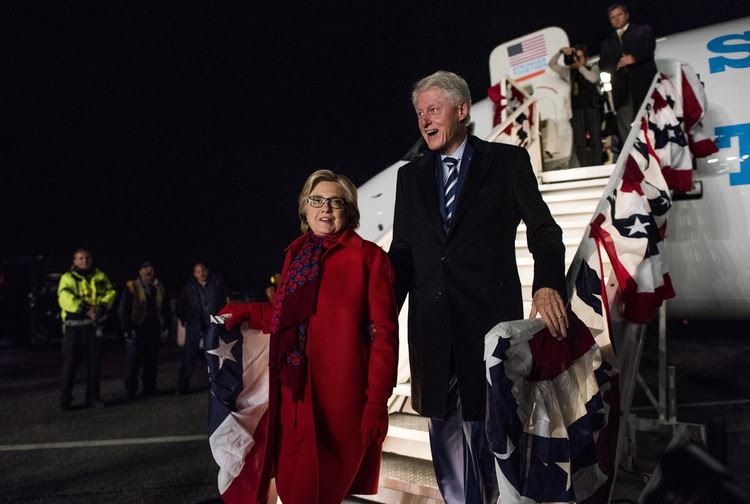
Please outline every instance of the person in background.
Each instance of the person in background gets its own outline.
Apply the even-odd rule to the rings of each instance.
[[[64,332],[62,345],[63,357],[60,403],[61,410],[70,409],[76,372],[81,360],[85,360],[87,367],[87,377],[85,401],[86,405],[92,407],[102,407],[104,404],[100,396],[100,382],[101,370],[103,326],[109,311],[115,301],[116,291],[106,274],[94,267],[91,253],[87,249],[79,248],[74,252],[72,268],[61,276],[58,286],[57,292]]]
[[[273,305],[275,301],[277,290],[280,279],[280,273],[276,273],[271,277],[270,281],[270,285],[266,287],[265,292],[267,298],[269,302]]]
[[[603,100],[599,90],[599,69],[596,64],[592,65],[587,65],[588,55],[586,47],[582,43],[571,47],[565,47],[560,49],[549,62],[549,67],[570,84],[571,90],[570,104],[572,109],[570,114],[575,152],[580,166],[594,166],[602,163],[602,141],[601,137],[602,107]],[[564,65],[560,65],[559,58],[563,56]]]
[[[347,494],[377,494],[382,446],[388,427],[387,402],[395,385],[398,354],[398,333],[393,271],[386,253],[374,243],[364,240],[354,230],[360,225],[356,188],[347,177],[321,169],[309,176],[298,198],[298,210],[302,234],[288,246],[274,305],[263,303],[228,304],[220,313],[228,316],[227,329],[246,321],[254,328],[270,333],[268,452],[271,456],[262,473],[262,480],[267,481],[274,466],[278,495],[284,504],[340,503]],[[260,496],[248,495],[248,501],[265,498],[265,485],[260,485]]]
[[[623,4],[617,3],[610,6],[607,11],[611,25],[614,29],[602,43],[599,64],[601,70],[612,75],[613,98],[617,119],[620,141],[624,144],[637,113],[657,72],[654,56],[656,43],[651,26],[630,23],[628,8]]]
[[[135,398],[138,387],[138,371],[143,366],[143,396],[153,396],[156,392],[156,382],[158,370],[159,347],[168,334],[169,320],[169,304],[164,287],[155,276],[155,270],[150,260],[139,264],[138,278],[128,281],[120,299],[118,314],[126,345],[126,366],[124,383],[128,399]]]
[[[186,284],[178,301],[176,312],[179,319],[186,328],[186,335],[182,363],[180,369],[177,388],[177,394],[182,395],[189,393],[190,387],[190,382],[202,341],[204,341],[210,322],[210,315],[215,314],[228,301],[227,292],[223,282],[218,276],[212,274],[204,263],[198,262],[193,269],[193,277]]]
[[[516,231],[522,219],[527,227],[528,246],[534,258],[533,298],[530,317],[540,314],[553,337],[564,339],[568,325],[565,307],[566,293],[562,232],[541,197],[527,151],[517,146],[485,142],[468,133],[471,99],[467,83],[457,74],[440,70],[416,83],[411,94],[420,132],[431,151],[399,169],[396,189],[393,236],[389,254],[395,270],[397,303],[401,305],[409,296],[408,333],[413,408],[420,414],[429,418],[429,434],[434,468],[441,493],[446,503],[497,503],[499,492],[493,457],[485,429],[487,399],[483,341],[488,331],[500,322],[524,318],[522,294],[515,254]]]

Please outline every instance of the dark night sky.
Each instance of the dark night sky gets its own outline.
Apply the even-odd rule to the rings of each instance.
[[[296,198],[304,180],[314,169],[327,168],[349,175],[358,186],[403,155],[419,136],[409,101],[411,83],[440,68],[456,71],[468,80],[474,100],[486,98],[489,53],[499,43],[554,24],[566,30],[572,42],[584,42],[594,54],[609,29],[605,11],[609,2],[509,2],[505,1],[397,2],[351,0],[334,2],[278,2],[262,7],[217,1],[189,2],[4,2],[0,14],[1,177],[0,259],[39,253],[47,257],[52,270],[68,267],[72,250],[82,244],[93,250],[97,264],[121,285],[145,256],[156,261],[157,273],[174,293],[198,259],[204,259],[237,290],[261,290],[269,274],[281,266],[283,247],[297,235]],[[649,22],[659,36],[750,14],[750,2],[737,0],[689,2],[671,0],[629,2],[632,22]]]

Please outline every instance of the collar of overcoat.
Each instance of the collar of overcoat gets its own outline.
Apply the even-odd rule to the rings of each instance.
[[[354,248],[362,248],[364,244],[364,239],[359,236],[353,229],[345,229],[342,233],[333,247],[326,252],[326,254],[331,250],[339,246],[342,246]],[[305,238],[306,232],[298,237],[286,247],[285,251],[290,254],[295,255],[303,245]]]
[[[429,152],[417,161],[417,182],[420,190],[421,200],[427,211],[432,216],[430,224],[439,235],[445,240],[449,239],[459,225],[472,201],[481,187],[492,166],[492,152],[491,145],[471,135],[468,140],[473,149],[473,153],[467,164],[462,159],[461,170],[468,166],[465,180],[459,196],[456,211],[447,234],[443,228],[438,201],[435,170],[436,157],[440,153],[433,151]]]

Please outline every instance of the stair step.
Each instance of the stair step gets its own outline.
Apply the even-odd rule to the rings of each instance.
[[[387,489],[411,495],[434,500],[435,501],[415,500],[380,500],[375,502],[421,502],[425,503],[432,502],[443,502],[439,491],[433,468],[432,462],[428,460],[421,460],[387,453],[383,453],[381,465],[380,482],[381,489]]]
[[[431,460],[431,453],[430,449],[427,418],[416,415],[403,413],[391,413],[389,416],[389,427],[387,436],[383,444],[383,452],[424,460]]]
[[[411,397],[411,387],[410,383],[401,383],[397,384],[393,391],[393,396],[398,396]]]
[[[389,414],[389,428],[396,427],[418,431],[427,432],[428,430],[428,419],[419,415],[398,412]]]
[[[576,190],[567,190],[563,191],[559,190],[542,193],[544,201],[549,205],[560,202],[579,201],[592,199],[597,200],[601,198],[605,184],[589,188],[585,188]]]
[[[614,170],[616,164],[608,164],[599,166],[576,168],[543,172],[541,174],[541,185],[575,185],[584,183],[589,180],[594,179],[594,180],[603,178],[608,179]]]

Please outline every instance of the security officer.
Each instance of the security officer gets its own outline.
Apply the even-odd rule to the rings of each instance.
[[[104,322],[116,296],[115,289],[106,275],[100,270],[93,267],[93,258],[88,250],[81,248],[74,252],[72,268],[61,276],[57,291],[63,326],[63,361],[60,406],[62,410],[69,410],[72,399],[72,392],[77,368],[82,358],[86,360],[88,374],[85,400],[87,406],[102,407],[103,403],[100,396],[100,390],[102,330]]]

